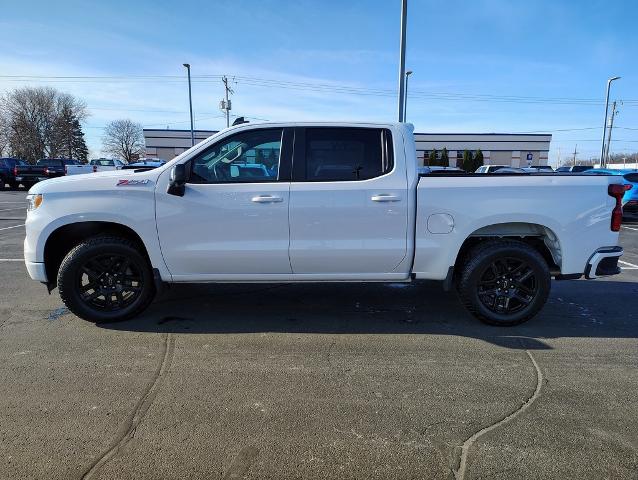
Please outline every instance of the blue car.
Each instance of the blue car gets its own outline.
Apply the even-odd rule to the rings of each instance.
[[[591,169],[581,173],[587,174],[602,175],[617,175],[622,176],[625,187],[627,189],[622,199],[623,209],[626,212],[638,212],[638,170],[622,169],[602,169]]]

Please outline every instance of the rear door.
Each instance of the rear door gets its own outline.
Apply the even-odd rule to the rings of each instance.
[[[393,273],[405,257],[407,249],[408,215],[407,180],[404,168],[398,169],[394,161],[395,153],[391,130],[378,128],[320,127],[295,128],[295,142],[293,166],[293,179],[290,190],[290,259],[294,274],[352,275],[365,273],[369,277]]]

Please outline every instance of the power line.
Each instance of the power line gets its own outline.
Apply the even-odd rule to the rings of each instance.
[[[571,105],[582,105],[591,106],[604,104],[602,100],[594,98],[542,97],[511,95],[477,94],[470,93],[412,90],[409,95],[412,99],[434,99],[454,101],[475,101],[505,103]],[[323,92],[370,96],[394,97],[397,93],[392,89],[367,88],[335,83],[305,82],[280,80],[249,76],[232,76],[236,82],[256,87],[293,89],[303,91]],[[145,82],[178,83],[182,81],[181,77],[176,75],[135,75],[89,76],[56,76],[34,75],[0,75],[0,79],[11,81],[39,81],[88,83],[95,82]],[[224,75],[192,75],[193,83],[217,83]],[[625,103],[633,106],[638,105],[638,100],[628,99]]]

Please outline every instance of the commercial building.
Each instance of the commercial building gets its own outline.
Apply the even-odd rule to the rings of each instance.
[[[530,165],[547,165],[551,138],[551,134],[509,134],[491,133],[487,134],[471,133],[415,133],[417,152],[420,164],[426,163],[431,150],[437,150],[437,156],[446,148],[449,156],[450,166],[456,166],[462,158],[464,150],[475,152],[480,148],[484,157],[484,164],[509,165],[515,167],[524,167]],[[191,145],[190,130],[170,130],[144,129],[144,135],[146,146],[146,156],[169,160],[187,150]],[[195,130],[195,144],[217,132],[213,131]]]
[[[415,133],[417,155],[421,164],[426,163],[431,150],[436,149],[438,157],[445,147],[448,152],[450,166],[460,165],[464,150],[475,152],[480,149],[483,154],[485,165],[506,165],[514,167],[523,167],[548,164],[548,156],[552,135],[548,134],[513,134],[491,133],[487,134],[471,133]]]
[[[151,158],[158,158],[167,161],[172,159],[187,150],[191,147],[191,130],[159,129],[144,129],[143,133],[145,141],[146,153],[146,157]],[[194,130],[194,143],[197,144],[217,132],[204,130]]]

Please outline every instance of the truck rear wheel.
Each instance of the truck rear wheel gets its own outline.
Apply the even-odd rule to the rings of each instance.
[[[70,311],[83,319],[96,322],[119,321],[131,318],[143,311],[153,299],[155,290],[151,268],[148,261],[131,241],[122,238],[103,236],[89,239],[72,249],[63,260],[58,273],[58,285],[61,298]]]
[[[513,240],[496,240],[480,244],[471,250],[459,276],[458,289],[462,302],[473,315],[485,323],[498,326],[511,326],[523,323],[537,314],[544,305],[550,292],[551,278],[547,263],[540,253],[524,242]]]

